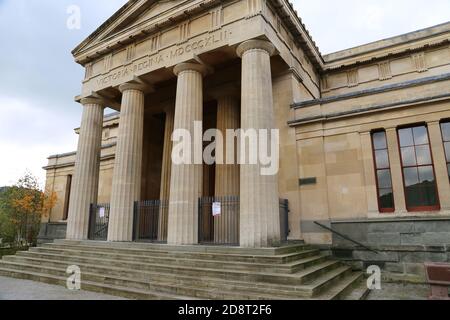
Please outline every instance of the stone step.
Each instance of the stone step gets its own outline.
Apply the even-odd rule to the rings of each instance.
[[[363,278],[363,274],[360,272],[351,272],[339,281],[333,285],[329,285],[329,290],[323,291],[322,294],[315,296],[319,300],[342,300],[349,295],[349,293],[353,292],[353,289],[360,284]]]
[[[131,263],[153,265],[169,265],[173,266],[177,265],[225,270],[243,270],[276,273],[295,273],[306,268],[318,263],[325,261],[328,257],[317,255],[311,255],[318,253],[315,251],[310,252],[294,262],[282,264],[267,264],[243,262],[219,261],[201,259],[203,260],[181,258],[142,256],[126,255],[113,255],[106,253],[83,251],[66,250],[62,251],[57,250],[36,248],[27,252],[23,252],[16,254],[19,256],[58,260],[61,261],[68,261],[91,262],[97,259],[105,259],[111,261],[112,264],[116,265],[120,264],[125,266],[127,263]]]
[[[0,263],[0,270],[9,276],[47,282],[54,282],[65,285],[67,266],[76,265],[81,268],[83,289],[96,291],[121,296],[142,299],[175,299],[192,298],[231,300],[235,299],[248,300],[291,299],[344,299],[356,286],[362,274],[353,272],[350,267],[321,255],[319,250],[306,245],[293,245],[279,248],[259,249],[248,249],[229,247],[191,246],[171,246],[154,244],[132,243],[80,242],[63,240],[32,249],[28,252],[21,252],[14,256],[6,256]]]
[[[202,276],[232,280],[241,280],[272,283],[276,284],[299,285],[305,284],[320,275],[340,266],[340,263],[336,261],[325,261],[314,265],[294,274],[269,273],[244,270],[225,270],[173,265],[148,264],[128,262],[122,262],[114,260],[105,259],[85,258],[85,263],[80,262],[79,257],[67,257],[66,261],[60,261],[56,256],[51,259],[43,259],[19,255],[14,256],[5,256],[2,260],[9,261],[46,266],[57,267],[72,265],[89,265],[92,270],[96,272],[110,274],[114,271],[120,275],[131,273],[137,277],[142,276],[142,271],[153,273],[165,274],[167,275],[176,274],[197,277],[201,274]]]
[[[184,247],[185,251],[164,249],[164,246],[158,246],[152,245],[126,248],[125,245],[112,244],[111,246],[101,245],[97,242],[96,245],[74,245],[70,240],[67,245],[58,243],[52,244],[44,244],[36,249],[44,250],[48,249],[61,250],[68,250],[107,254],[124,254],[129,255],[170,257],[177,258],[188,258],[213,260],[228,261],[254,262],[263,263],[285,263],[294,261],[313,252],[320,252],[316,249],[312,249],[307,246],[296,246],[290,249],[297,249],[294,251],[286,253],[265,255],[257,254],[240,254],[235,252],[230,253],[230,248],[232,252],[235,248],[223,247],[208,251],[188,251],[188,249],[194,249],[190,246]],[[250,252],[254,252],[252,248]]]
[[[169,279],[161,277],[143,279],[131,278],[132,274],[129,270],[124,272],[124,276],[110,276],[102,273],[98,274],[90,272],[93,266],[80,266],[82,273],[82,282],[99,283],[110,286],[117,286],[163,293],[189,296],[206,299],[213,299],[228,300],[232,299],[253,300],[284,299],[298,299],[311,298],[314,290],[300,287],[294,288],[286,286],[270,287],[265,287],[263,283],[240,283],[228,281],[221,281],[221,283],[211,283],[208,279],[195,277],[190,279],[190,281],[184,281]],[[61,277],[67,276],[65,272],[66,268],[42,267],[38,267],[21,263],[2,261],[0,265],[5,266],[10,269],[21,270],[28,273],[32,273],[51,274],[52,276]],[[339,273],[343,274],[347,272],[347,268],[343,267],[332,272],[334,278]]]
[[[189,245],[171,245],[154,243],[138,242],[116,242],[94,241],[55,240],[55,242],[50,245],[59,246],[71,246],[97,248],[105,248],[109,250],[143,250],[169,252],[184,252],[207,253],[232,254],[240,255],[263,256],[272,256],[293,253],[307,249],[311,249],[311,246],[304,244],[291,244],[270,248],[246,248],[230,246]]]
[[[352,290],[350,290],[340,297],[341,300],[352,300],[350,301],[366,300],[371,292],[367,285],[367,279],[363,273],[361,273],[361,279],[353,286]]]
[[[125,287],[108,285],[104,285],[87,281],[83,281],[82,288],[84,290],[122,297],[130,299],[149,300],[191,300],[196,299],[193,297],[183,296],[166,294],[164,293],[141,290]],[[67,276],[63,277],[52,276],[46,273],[38,273],[21,271],[14,268],[5,268],[0,262],[0,276],[33,281],[41,282],[54,285],[66,286]]]

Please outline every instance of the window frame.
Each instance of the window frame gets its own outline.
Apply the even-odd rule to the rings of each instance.
[[[439,191],[437,183],[437,178],[435,168],[434,160],[430,138],[428,125],[425,123],[416,123],[397,127],[397,136],[398,146],[400,161],[404,192],[405,202],[406,208],[408,212],[431,212],[440,211],[441,209]],[[434,178],[434,182],[436,193],[437,204],[434,206],[424,206],[412,207],[408,206],[407,193],[406,180],[405,176],[404,169],[411,168],[429,167],[431,165],[433,172]],[[405,166],[404,163],[402,153],[402,148],[400,140],[400,130],[405,129],[413,129],[418,127],[425,127],[427,135],[428,144],[424,144],[416,145],[414,140],[414,150],[416,150],[416,147],[428,145],[430,153],[431,160],[431,164],[423,165],[417,165],[417,154],[415,154],[416,166]]]
[[[393,186],[392,172],[391,159],[389,152],[389,148],[386,130],[382,129],[373,130],[370,134],[371,138],[373,163],[374,165],[374,171],[376,184],[377,194],[377,199],[378,209],[380,213],[395,213],[396,209],[396,205],[395,200]],[[393,201],[393,208],[382,208],[380,200],[380,189],[385,189],[380,187],[378,176],[378,171],[387,170],[389,169],[390,175],[392,193]],[[378,168],[376,157],[376,151],[385,149],[375,149],[374,139],[373,138],[374,134],[378,133],[383,132],[385,135],[387,155],[388,155],[388,160],[389,168]]]
[[[450,140],[446,141],[444,137],[444,134],[442,125],[445,124],[449,124],[450,126],[450,119],[444,119],[438,123],[441,131],[441,136],[442,144],[444,152],[445,162],[446,164],[449,181],[450,183],[450,174],[449,169],[448,169],[450,165],[450,155],[447,156],[447,152],[445,145],[446,143],[450,143]],[[449,160],[447,160],[447,158],[448,156]]]
[[[70,174],[66,176],[66,186],[65,193],[64,206],[63,210],[64,210],[63,214],[63,218],[62,221],[67,221],[69,217],[69,209],[71,193],[72,188],[73,176],[74,175]]]

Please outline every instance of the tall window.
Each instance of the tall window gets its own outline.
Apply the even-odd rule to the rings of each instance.
[[[441,127],[444,145],[446,158],[448,172],[449,178],[450,180],[450,121],[445,122],[441,123]]]
[[[436,182],[432,157],[427,127],[423,125],[414,127],[399,129],[398,132],[405,188],[406,206],[409,211],[424,211],[439,210],[440,207],[439,202]]]
[[[395,210],[391,174],[390,165],[387,142],[386,132],[384,131],[373,132],[372,136],[373,148],[375,163],[377,186],[379,212],[394,212]]]
[[[64,221],[68,219],[69,208],[70,198],[71,189],[72,181],[72,175],[68,175],[67,178],[66,183],[66,187],[64,205],[64,210],[63,219]]]

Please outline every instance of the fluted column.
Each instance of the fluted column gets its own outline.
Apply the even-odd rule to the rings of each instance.
[[[240,246],[254,248],[271,246],[280,242],[280,221],[279,212],[278,175],[261,175],[262,165],[258,164],[248,164],[248,159],[246,164],[241,164],[240,171]],[[243,43],[238,47],[237,52],[242,59],[241,127],[243,131],[265,129],[271,130],[275,128],[274,117],[272,83],[270,58],[275,52],[275,48],[269,41],[251,40]],[[249,159],[250,149],[247,147],[240,150]],[[270,134],[267,142],[271,145],[271,139]]]
[[[66,238],[70,240],[88,240],[90,204],[96,204],[98,195],[99,174],[101,146],[103,122],[103,112],[105,104],[102,100],[94,98],[89,98],[81,100],[83,107],[83,112],[80,130],[73,182],[70,200]]]
[[[222,134],[224,138],[224,147],[223,154],[224,164],[216,164],[215,193],[215,197],[222,197],[239,196],[240,189],[239,182],[239,166],[237,160],[237,150],[231,150],[235,153],[234,163],[230,164],[226,162],[226,156],[228,149],[228,144],[234,148],[235,142],[227,140],[227,130],[234,130],[239,129],[240,125],[239,106],[239,99],[233,94],[235,93],[225,89],[217,98],[217,128]],[[235,214],[234,210],[225,206],[222,209],[221,215],[214,218],[214,237],[216,243],[239,243],[239,216]]]
[[[189,164],[172,164],[169,209],[168,238],[168,243],[177,245],[198,244],[198,200],[201,196],[202,192],[202,177],[203,171],[202,164],[195,164],[194,159],[195,150],[191,150],[192,158]],[[178,77],[177,86],[175,116],[174,119],[174,129],[184,129],[190,132],[192,139],[194,138],[194,121],[202,121],[203,117],[203,77],[206,72],[205,67],[197,64],[182,63],[174,68],[174,72]],[[201,147],[203,142],[197,141]],[[194,140],[191,147],[194,149]]]
[[[119,88],[122,93],[122,100],[120,116],[119,129],[117,140],[116,157],[113,175],[113,183],[111,197],[111,210],[109,220],[108,241],[132,241],[134,201],[140,201],[142,165],[144,113],[144,92],[145,88],[141,85],[135,84],[124,84]]]
[[[162,203],[160,210],[158,230],[158,241],[167,241],[168,223],[168,209],[165,203],[169,201],[170,191],[170,184],[172,164],[171,156],[172,154],[172,135],[174,127],[174,112],[172,109],[168,108],[166,112],[165,124],[164,139],[163,154],[162,167],[161,178],[160,195],[160,199]]]

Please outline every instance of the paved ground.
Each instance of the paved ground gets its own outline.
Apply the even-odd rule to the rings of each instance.
[[[430,292],[430,289],[428,285],[397,284],[389,283],[383,283],[382,286],[382,290],[375,290],[370,293],[368,300],[427,300]]]
[[[0,300],[124,300],[117,297],[101,294],[84,291],[71,291],[61,286],[50,285],[26,280],[20,280],[2,277],[0,277]]]

